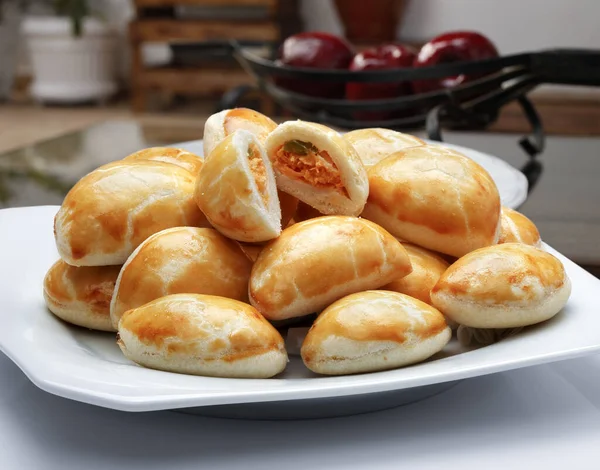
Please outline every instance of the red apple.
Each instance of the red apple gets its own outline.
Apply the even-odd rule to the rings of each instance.
[[[385,44],[365,50],[356,55],[350,65],[351,71],[395,69],[411,67],[415,58],[415,52],[410,48],[400,44]],[[350,100],[363,100],[392,98],[412,93],[411,82],[379,83],[369,83],[351,82],[346,85],[346,98]],[[367,120],[390,118],[390,112],[373,111],[356,113],[356,118]]]
[[[492,42],[480,33],[469,31],[456,31],[443,34],[434,38],[423,46],[419,52],[414,62],[414,67],[425,67],[456,62],[476,60],[498,57],[498,51]],[[413,86],[416,93],[421,93],[458,86],[483,76],[479,74],[461,75],[426,80],[414,81]]]
[[[295,67],[326,69],[347,69],[353,57],[354,53],[349,43],[340,37],[324,32],[304,32],[288,37],[284,42],[279,51],[280,62],[284,65]],[[337,82],[311,81],[302,81],[292,78],[278,77],[277,84],[292,91],[313,96],[321,97],[338,98],[343,96],[344,84]]]

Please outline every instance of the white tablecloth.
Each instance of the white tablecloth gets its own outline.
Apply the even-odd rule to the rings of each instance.
[[[119,412],[70,401],[50,395],[36,388],[9,359],[0,353],[0,470],[107,469],[150,470],[211,469],[278,470],[313,469],[492,469],[599,469],[600,462],[600,355],[482,377],[464,381],[447,392],[421,402],[391,410],[358,416],[324,420],[276,422],[222,420],[169,412],[136,414]]]

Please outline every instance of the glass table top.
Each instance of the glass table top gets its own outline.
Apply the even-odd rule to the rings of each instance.
[[[60,204],[68,189],[81,177],[101,165],[122,158],[139,149],[154,146],[165,146],[178,142],[201,139],[204,125],[200,119],[197,128],[179,126],[177,122],[143,123],[133,120],[111,120],[70,133],[8,152],[0,155],[0,208]],[[542,176],[520,210],[536,223],[545,241],[578,263],[600,267],[600,182],[600,137],[554,137],[548,137],[545,152],[539,157],[544,166]],[[511,134],[447,132],[443,135],[446,141],[480,150],[503,159],[517,168],[521,168],[527,160],[518,145],[519,135]]]
[[[155,146],[165,146],[177,141],[200,139],[202,135],[202,124],[195,130],[176,128],[170,129],[164,126],[143,124],[132,120],[115,120],[101,123],[54,138],[8,152],[0,155],[0,208],[60,204],[65,194],[78,179],[101,165],[120,159],[140,149]]]

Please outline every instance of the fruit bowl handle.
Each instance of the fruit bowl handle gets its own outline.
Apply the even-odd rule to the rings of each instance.
[[[600,86],[600,50],[576,49],[556,49],[530,54],[530,68],[533,73],[538,76],[541,83],[573,85],[577,85]]]

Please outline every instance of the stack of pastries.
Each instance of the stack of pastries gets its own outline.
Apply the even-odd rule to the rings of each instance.
[[[342,135],[324,125],[293,120],[279,125],[256,111],[240,108],[212,115],[205,125],[203,158],[177,148],[149,148],[99,168],[82,178],[69,192],[55,218],[54,232],[60,259],[49,270],[44,281],[44,295],[49,311],[67,322],[95,330],[117,332],[117,342],[125,357],[143,366],[167,371],[208,376],[266,378],[282,373],[289,359],[284,337],[297,323],[309,325],[299,352],[306,367],[317,374],[336,375],[378,371],[416,364],[442,351],[455,331],[464,343],[490,343],[526,326],[550,319],[562,309],[570,294],[570,282],[560,261],[542,249],[537,227],[523,215],[502,206],[495,182],[482,167],[456,151],[387,129],[365,129]]]

